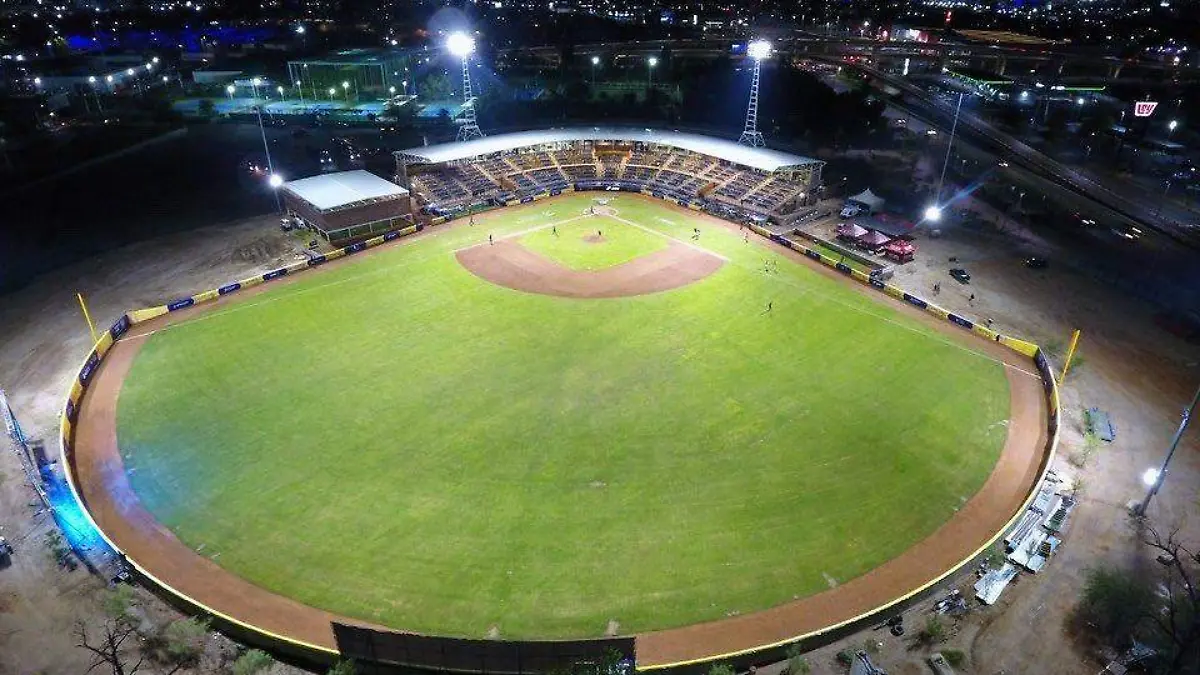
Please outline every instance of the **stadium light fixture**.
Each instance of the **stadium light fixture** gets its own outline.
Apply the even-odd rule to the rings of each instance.
[[[1153,486],[1157,481],[1160,471],[1155,468],[1148,468],[1142,475],[1142,482],[1147,486]]]
[[[770,42],[765,40],[758,40],[750,43],[747,49],[747,54],[752,58],[756,60],[760,60],[768,58],[771,54],[772,46]]]
[[[474,38],[462,31],[452,33],[448,36],[446,44],[448,49],[452,55],[464,59],[470,56],[474,52],[476,44]]]
[[[924,217],[927,221],[934,222],[939,222],[942,214],[941,208],[936,205],[931,205],[924,210]]]
[[[269,185],[273,188],[278,188],[282,185],[284,181],[282,177],[278,174],[270,174],[268,181]]]

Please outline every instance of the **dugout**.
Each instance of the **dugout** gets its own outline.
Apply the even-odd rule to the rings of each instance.
[[[285,208],[289,215],[298,217],[330,243],[338,245],[375,236],[411,224],[411,208],[409,191],[389,181],[363,170],[324,174],[285,183],[281,186]]]

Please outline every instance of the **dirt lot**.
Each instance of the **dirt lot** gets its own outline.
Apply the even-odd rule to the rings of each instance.
[[[1142,495],[1139,473],[1158,462],[1198,376],[1200,351],[1154,326],[1150,310],[1056,261],[1068,255],[1013,222],[1001,221],[1003,231],[946,227],[939,239],[921,238],[918,261],[900,268],[894,282],[926,295],[936,280],[941,283],[940,305],[969,316],[993,319],[998,330],[1045,343],[1064,344],[1072,328],[1083,328],[1082,364],[1073,371],[1064,388],[1065,441],[1058,468],[1083,477],[1083,498],[1059,553],[1042,574],[1022,576],[994,608],[975,608],[964,620],[953,622],[949,646],[968,652],[973,673],[1093,673],[1100,669],[1091,652],[1069,635],[1066,619],[1087,567],[1105,559],[1135,566],[1145,563],[1123,510],[1125,501]],[[293,260],[298,254],[295,241],[275,231],[269,218],[237,225],[180,234],[118,250],[44,279],[0,302],[0,382],[30,436],[53,439],[64,392],[90,343],[73,294],[83,292],[99,325],[107,325],[127,308],[159,303]],[[81,571],[67,572],[55,565],[42,541],[50,519],[38,509],[12,452],[0,454],[0,532],[16,545],[14,565],[0,571],[0,673],[82,672],[88,664],[85,652],[75,647],[70,628],[80,619],[93,626],[104,619],[97,600],[104,584]],[[1193,542],[1200,536],[1196,523],[1184,522],[1187,511],[1196,509],[1196,485],[1200,485],[1200,454],[1193,434],[1177,456],[1171,475],[1150,513],[1156,522],[1182,525]],[[813,653],[809,659],[817,673],[841,673],[832,655],[848,645],[861,646],[868,637],[883,642],[874,659],[894,674],[930,672],[910,640],[870,631]],[[1064,459],[1080,443],[1081,409],[1093,405],[1110,411],[1119,436],[1081,471]],[[974,275],[970,286],[960,286],[945,274],[952,255]],[[1031,250],[1051,261],[1048,270],[1029,270],[1019,263]],[[160,603],[143,597],[145,611],[156,618],[173,616]],[[908,611],[909,631],[925,620],[922,607]]]

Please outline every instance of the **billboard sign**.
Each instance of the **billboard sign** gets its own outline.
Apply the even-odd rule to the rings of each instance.
[[[1158,104],[1157,102],[1149,101],[1135,101],[1134,112],[1135,117],[1143,118],[1148,117],[1154,112]]]

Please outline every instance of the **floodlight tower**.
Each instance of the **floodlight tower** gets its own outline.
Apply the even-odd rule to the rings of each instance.
[[[479,138],[484,135],[477,123],[469,73],[469,59],[475,48],[475,39],[463,32],[455,32],[448,37],[447,47],[451,54],[461,59],[462,65],[464,108],[464,124],[458,129],[456,140],[463,141]]]
[[[759,40],[750,43],[747,48],[747,55],[754,60],[754,68],[744,129],[737,143],[755,147],[765,147],[765,140],[761,132],[757,128],[757,119],[761,62],[770,55],[772,47],[770,43],[764,40]]]

